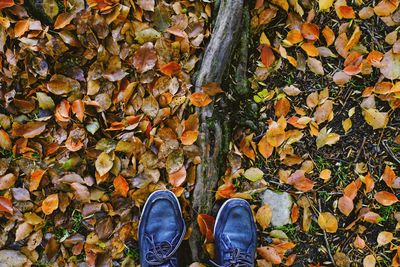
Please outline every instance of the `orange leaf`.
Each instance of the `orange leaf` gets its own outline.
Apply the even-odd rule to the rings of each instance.
[[[384,172],[381,177],[386,184],[387,186],[392,187],[394,182],[396,178],[397,177],[395,173],[390,166],[386,165]]]
[[[353,8],[350,6],[339,6],[337,9],[338,14],[339,18],[352,19],[356,18],[355,17],[355,14]]]
[[[374,181],[369,172],[368,173],[364,178],[364,182],[366,186],[365,191],[365,193],[371,192],[373,190],[374,186]]]
[[[13,214],[13,206],[11,200],[2,196],[0,196],[0,212],[6,212],[12,214]],[[0,5],[1,7],[1,3]]]
[[[58,122],[69,122],[70,118],[70,105],[68,101],[64,99],[59,103],[61,104],[57,105],[55,112],[55,117]]]
[[[32,138],[42,133],[46,128],[46,122],[38,121],[32,121],[22,124],[21,124],[14,122],[12,128],[12,136],[22,136],[25,138]]]
[[[21,37],[25,32],[29,30],[30,23],[29,19],[25,19],[27,20],[21,20],[16,23],[14,29],[14,33],[15,37]]]
[[[374,255],[370,254],[371,255],[367,255],[363,260],[363,267],[375,267],[376,265],[376,257],[375,259]]]
[[[284,127],[277,122],[273,121],[271,121],[269,125],[269,129],[268,129],[266,134],[268,143],[272,146],[274,147],[278,147],[279,146],[284,142],[286,134],[285,135]],[[282,116],[281,118],[284,120],[285,120]]]
[[[298,29],[292,29],[292,30],[288,32],[287,37],[286,39],[292,44],[296,44],[301,42],[302,40],[303,42],[303,35],[302,35],[300,30]]]
[[[322,31],[322,33],[326,41],[327,46],[328,46],[332,45],[335,39],[335,35],[333,31],[327,26],[326,25]]]
[[[181,141],[183,145],[192,145],[197,140],[199,132],[197,130],[193,131],[189,131],[191,130],[184,132],[181,137]]]
[[[206,242],[211,242],[214,240],[213,231],[215,222],[215,218],[209,215],[205,214],[199,214],[197,217],[197,222],[199,226],[200,234],[201,232],[202,236],[206,238]]]
[[[291,219],[292,223],[296,223],[299,217],[299,207],[296,203],[295,206],[294,204],[291,210]]]
[[[266,68],[269,68],[274,63],[275,59],[274,53],[273,52],[271,48],[267,45],[263,45],[262,49],[261,50],[261,61]]]
[[[393,239],[393,233],[387,231],[383,231],[379,233],[377,239],[378,246],[382,246],[387,244],[391,242]]]
[[[345,196],[340,197],[338,201],[338,207],[341,212],[345,215],[348,216],[354,208],[354,204],[352,199],[347,196],[343,195]]]
[[[399,1],[385,0],[381,0],[374,8],[374,10],[375,14],[381,17],[385,17],[391,15],[397,8],[399,4]]]
[[[175,62],[176,61],[172,61],[160,67],[160,71],[164,74],[170,77],[174,74],[180,71],[181,69],[181,65]]]
[[[169,174],[168,175],[168,179],[169,183],[175,187],[181,186],[180,185],[184,182],[185,182],[187,174],[185,166],[183,166],[177,171],[173,173]]]
[[[7,132],[6,132],[2,129],[0,129],[0,148],[4,149],[5,150],[11,150],[12,148],[12,142]]]
[[[119,175],[114,179],[113,184],[115,189],[114,193],[117,195],[124,196],[122,197],[127,197],[129,189],[129,185],[125,178],[123,176]]]
[[[315,57],[319,55],[319,51],[318,48],[315,47],[313,43],[309,42],[306,42],[302,44],[301,47],[306,53],[307,55],[311,57]]]
[[[374,212],[370,211],[366,213],[361,216],[362,219],[367,222],[376,224],[377,223],[382,219],[379,214],[378,214]]]
[[[267,137],[265,134],[261,139],[259,143],[258,144],[258,150],[262,156],[266,159],[267,159],[272,155],[274,147],[270,145],[267,139]]]
[[[72,19],[76,16],[76,13],[72,12],[63,12],[65,13],[60,13],[57,17],[56,21],[54,23],[54,29],[61,29],[65,27],[66,26],[71,23]]]
[[[319,37],[319,28],[316,24],[310,23],[305,23],[301,25],[301,32],[304,38],[308,40],[314,41],[318,39]]]
[[[43,200],[42,205],[42,211],[47,215],[49,215],[53,213],[53,211],[57,209],[59,204],[59,201],[58,194],[52,194],[47,197],[47,198]]]
[[[211,98],[206,94],[203,92],[196,92],[192,94],[191,93],[190,99],[191,103],[195,106],[198,107],[202,107],[206,106],[212,102]]]
[[[84,114],[85,110],[84,102],[82,100],[78,99],[72,103],[72,112],[75,114],[78,119],[78,120],[82,122],[84,118]]]
[[[377,192],[374,196],[375,200],[382,205],[386,206],[390,206],[398,202],[399,201],[397,197],[392,193],[385,191],[380,191],[382,192]]]
[[[283,97],[278,100],[275,105],[275,114],[278,118],[283,116],[284,117],[287,115],[290,109],[290,104],[289,100],[285,97]]]
[[[10,7],[15,5],[14,0],[1,0],[0,3],[0,10],[5,8]]]
[[[282,262],[282,258],[280,256],[274,248],[269,246],[265,246],[257,248],[257,253],[263,258],[267,261],[273,264],[279,264]]]
[[[234,184],[222,184],[222,185],[218,187],[216,194],[216,198],[218,199],[225,198],[231,198],[232,196],[235,192],[235,188]]]
[[[349,185],[347,185],[343,191],[344,195],[348,197],[353,201],[357,194],[357,192],[359,188],[356,183],[356,182],[352,181]]]
[[[363,249],[365,246],[366,245],[364,240],[358,235],[357,235],[353,243],[354,247],[359,249]]]
[[[255,158],[255,153],[252,146],[253,141],[252,140],[252,136],[254,135],[250,135],[243,138],[240,144],[240,149],[243,153],[245,155],[249,158],[253,160],[254,162]]]
[[[29,191],[31,192],[37,190],[39,186],[43,176],[45,172],[46,171],[41,169],[37,169],[33,172],[32,173],[30,177],[29,187]]]

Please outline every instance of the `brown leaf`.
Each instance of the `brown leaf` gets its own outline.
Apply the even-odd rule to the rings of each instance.
[[[57,74],[56,74],[52,76],[50,80],[47,84],[47,90],[56,95],[62,95],[67,94],[74,91],[78,91],[80,89],[80,85],[78,81],[70,78],[63,75]]]
[[[32,138],[36,136],[41,134],[46,128],[46,122],[38,121],[32,121],[22,124],[20,124],[16,122],[13,123],[12,130],[12,134],[14,137],[18,136],[22,136],[25,138]]]
[[[54,29],[61,29],[65,27],[66,26],[71,23],[71,21],[75,18],[76,14],[75,12],[63,12],[65,13],[60,13],[57,17],[54,23]]]
[[[31,20],[27,19],[25,20],[21,20],[16,23],[14,29],[14,33],[15,37],[20,37],[24,35],[29,29],[30,21]]]
[[[36,169],[36,170],[32,172],[30,179],[29,186],[29,191],[31,192],[37,190],[37,189],[39,186],[42,178],[45,172],[44,170],[40,169]]]
[[[326,212],[321,212],[318,218],[318,223],[321,228],[322,229],[329,233],[334,233],[337,231],[338,227],[338,223],[336,217],[331,214],[332,213]]]
[[[138,4],[143,10],[150,11],[154,11],[155,1],[153,0],[138,0]]]
[[[3,190],[8,189],[14,186],[15,182],[16,182],[17,178],[14,174],[10,173],[2,176],[0,176],[0,190]]]
[[[53,211],[57,209],[59,204],[59,201],[58,194],[51,194],[43,200],[42,205],[42,211],[47,215],[49,215],[53,213]]]
[[[29,224],[25,222],[23,222],[17,227],[15,235],[15,242],[22,240],[29,236],[29,234],[33,231],[33,227]]]
[[[12,214],[13,214],[13,206],[11,200],[2,196],[0,196],[0,212],[6,212]]]
[[[397,197],[392,193],[385,191],[380,191],[382,192],[377,192],[374,196],[375,200],[382,205],[386,206],[390,206],[398,202],[399,201]]]
[[[84,102],[82,100],[78,99],[74,101],[71,108],[73,113],[75,114],[79,121],[83,122],[85,109]]]
[[[315,122],[316,120],[317,124],[320,124],[328,120],[332,112],[333,108],[333,101],[329,100],[326,100],[322,105],[318,106],[314,114]]]
[[[83,203],[89,203],[90,201],[90,193],[87,187],[86,186],[79,183],[73,182],[75,183],[71,183],[71,186],[75,193],[75,199]]]
[[[154,48],[153,43],[149,42],[148,42],[144,44],[134,53],[133,60],[133,64],[136,69],[139,73],[143,73],[149,70],[153,69],[156,64],[157,60],[157,54]]]
[[[256,214],[256,218],[255,216],[257,222],[261,227],[264,230],[268,227],[272,219],[272,212],[268,204],[265,204],[259,208]]]
[[[209,82],[201,87],[201,88],[206,94],[210,96],[214,96],[216,95],[224,92],[221,88],[219,83],[213,82]]]
[[[385,168],[384,172],[381,177],[384,182],[385,182],[387,186],[392,187],[394,182],[395,181],[397,176],[390,166],[386,165]]]
[[[180,138],[183,145],[191,145],[196,142],[197,138],[198,138],[199,132],[197,130],[193,131],[192,131],[188,130],[190,131],[185,131]]]

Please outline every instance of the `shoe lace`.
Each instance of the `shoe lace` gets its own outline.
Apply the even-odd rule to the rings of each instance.
[[[233,248],[228,251],[230,255],[230,257],[229,262],[223,265],[220,265],[211,260],[209,261],[216,267],[251,267],[253,266],[253,262],[252,262],[250,253],[242,251],[241,250],[237,248]]]
[[[146,237],[149,241],[151,245],[151,246],[150,250],[146,253],[145,258],[146,262],[150,265],[160,265],[165,263],[169,261],[175,257],[175,254],[179,246],[178,245],[174,246],[173,246],[171,242],[166,241],[162,241],[156,244],[153,237]]]

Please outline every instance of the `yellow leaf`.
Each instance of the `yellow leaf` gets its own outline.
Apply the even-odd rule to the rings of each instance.
[[[262,32],[260,38],[260,44],[262,45],[266,45],[271,46],[271,44],[268,38],[264,32]]]
[[[280,7],[286,11],[288,11],[289,5],[287,1],[288,0],[271,0],[271,3]]]
[[[329,169],[326,169],[322,170],[319,176],[319,178],[323,179],[325,183],[326,182],[330,180],[329,179],[331,178],[331,171]]]
[[[329,233],[334,233],[336,232],[338,228],[338,224],[337,220],[335,216],[328,212],[321,212],[318,218],[318,223],[321,228],[322,229]]]
[[[369,125],[373,127],[373,129],[385,128],[388,122],[389,117],[387,112],[380,112],[376,109],[373,108],[369,108],[365,110],[364,117],[366,121]]]
[[[350,118],[348,118],[342,122],[343,130],[344,128],[345,133],[347,133],[352,126],[352,122]]]
[[[339,141],[340,137],[341,136],[335,133],[332,133],[325,128],[327,127],[324,127],[324,128],[320,130],[316,139],[317,149],[318,149],[326,145],[332,145]]]
[[[113,165],[113,162],[111,156],[105,152],[102,152],[98,157],[95,163],[95,165],[96,169],[100,176],[102,176],[109,172],[110,171]]]
[[[334,1],[332,0],[319,0],[319,10],[322,11],[326,11],[330,9],[330,7],[332,7]]]
[[[259,208],[256,214],[256,219],[257,223],[261,226],[263,230],[267,228],[269,225],[271,221],[272,217],[272,212],[268,204],[264,204],[263,206]]]

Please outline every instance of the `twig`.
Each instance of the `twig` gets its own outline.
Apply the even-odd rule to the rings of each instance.
[[[323,230],[324,237],[328,253],[334,267],[335,266],[336,266],[335,260],[334,259],[332,255],[329,243],[326,232],[327,231]],[[318,200],[318,204],[319,212],[321,213],[322,211],[321,206],[321,202],[319,198]]]
[[[397,162],[396,163],[400,164],[400,159],[397,158],[387,144],[387,142],[388,141],[384,140],[383,139],[382,144],[384,147],[386,151],[393,160]]]

